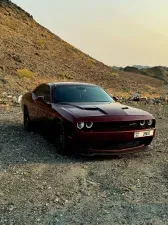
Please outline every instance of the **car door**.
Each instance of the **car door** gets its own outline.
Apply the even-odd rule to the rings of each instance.
[[[51,93],[50,86],[46,84],[42,84],[44,85],[40,85],[33,93],[33,97],[32,97],[34,101],[34,119],[42,124],[46,124],[47,121],[50,113],[51,107]],[[39,97],[42,97],[44,98],[40,100],[38,100]]]

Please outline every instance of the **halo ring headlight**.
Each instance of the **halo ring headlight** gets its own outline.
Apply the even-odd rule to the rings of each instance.
[[[78,122],[77,124],[77,128],[80,130],[84,128],[85,124],[84,122]]]
[[[86,128],[91,129],[93,126],[93,122],[87,122],[86,124]]]
[[[153,124],[153,120],[148,120],[147,122],[148,126],[151,126]]]
[[[140,120],[140,125],[143,126],[145,126],[145,122],[146,124],[145,120],[141,121]]]

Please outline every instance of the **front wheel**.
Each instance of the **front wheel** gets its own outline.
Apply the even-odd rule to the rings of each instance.
[[[151,143],[153,139],[154,138],[150,138],[146,140],[145,145],[145,146],[149,146]]]
[[[23,114],[23,118],[24,130],[27,131],[31,131],[32,129],[32,125],[30,119],[29,113],[27,108],[25,106]]]
[[[62,123],[63,122],[57,122],[56,124],[55,131],[56,129],[55,136],[55,145],[57,153],[61,155],[66,155],[68,154],[67,147],[67,138],[64,127]]]

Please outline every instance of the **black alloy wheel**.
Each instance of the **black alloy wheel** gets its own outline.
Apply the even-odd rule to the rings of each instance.
[[[32,125],[30,119],[29,113],[27,108],[25,106],[23,116],[24,130],[27,131],[31,131],[32,129]]]
[[[66,155],[68,154],[67,149],[67,139],[64,127],[62,123],[63,122],[57,122],[55,126],[55,131],[56,129],[55,136],[55,145],[57,153],[61,155]]]

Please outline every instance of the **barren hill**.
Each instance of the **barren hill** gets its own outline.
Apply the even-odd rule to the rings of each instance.
[[[116,94],[127,95],[131,92],[138,91],[147,95],[160,95],[166,92],[163,88],[164,82],[154,78],[132,73],[126,73],[122,71],[118,72],[78,50],[55,35],[48,30],[37,23],[33,18],[33,17],[17,6],[8,0],[0,0],[0,93],[5,91],[9,93],[22,93],[29,89],[35,87],[38,83],[46,81],[63,81],[68,80],[93,82],[103,86],[109,91]]]
[[[156,66],[157,67],[147,68],[142,70],[145,74],[146,72],[146,75],[160,79],[168,82],[168,67]]]
[[[124,68],[119,68],[119,69],[124,71],[126,72],[130,72],[135,74],[139,74],[146,75],[152,77],[154,77],[161,80],[165,81],[167,84],[168,80],[168,67],[159,66],[151,67],[140,67],[139,65],[139,68],[135,66],[129,67],[131,66],[128,66]]]

